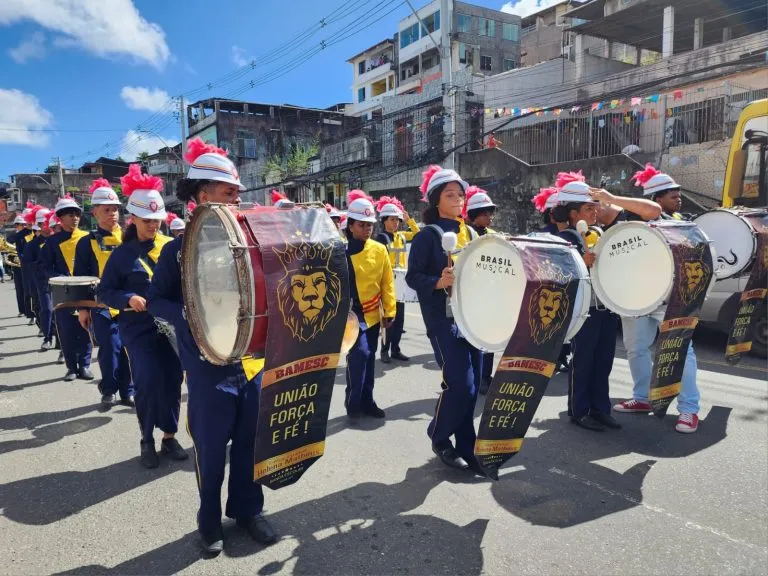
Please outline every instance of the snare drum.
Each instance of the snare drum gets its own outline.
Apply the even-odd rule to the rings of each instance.
[[[755,258],[757,245],[756,231],[768,226],[768,212],[764,209],[731,209],[719,208],[704,213],[696,217],[694,221],[711,240],[716,254],[715,275],[718,280],[734,277],[746,273]]]
[[[470,242],[457,258],[454,270],[455,277],[451,297],[451,306],[456,323],[463,336],[475,347],[487,352],[503,352],[515,330],[523,303],[527,280],[522,261],[521,252],[536,239],[533,235],[529,237],[532,242],[526,242],[526,237],[509,238],[498,233],[481,237]],[[579,281],[577,300],[566,338],[568,340],[579,331],[587,316],[591,294],[588,271],[577,251],[562,239],[546,236],[552,250],[565,251],[572,262],[572,269],[578,271]]]
[[[101,306],[96,300],[96,288],[100,281],[98,277],[82,276],[61,276],[49,279],[52,302],[54,310],[61,308],[92,308]]]
[[[416,291],[414,290],[407,284],[405,279],[407,271],[406,269],[395,268],[393,269],[395,282],[395,290],[397,302],[409,303],[418,302],[418,297]]]

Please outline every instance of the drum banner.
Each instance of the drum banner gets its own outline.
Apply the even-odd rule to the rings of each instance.
[[[323,209],[296,208],[272,213],[247,213],[244,217],[261,246],[268,307],[268,325],[254,460],[254,480],[274,490],[295,483],[311,465],[323,455],[329,409],[346,321],[350,306],[349,281],[345,248],[334,225]]]
[[[527,280],[517,324],[500,361],[487,394],[474,449],[476,459],[489,477],[496,478],[498,468],[519,451],[524,437],[556,368],[556,363],[574,312],[579,282],[579,272],[567,247],[542,246],[526,246],[521,252],[524,270],[498,270],[500,274],[524,274]]]
[[[765,315],[765,310],[768,279],[768,229],[760,220],[752,219],[752,223],[757,232],[757,246],[755,260],[745,288],[741,295],[739,307],[731,328],[724,358],[733,365],[740,361],[742,355],[750,351],[758,320]]]
[[[657,229],[666,237],[673,255],[674,271],[672,290],[670,294],[664,319],[660,326],[656,345],[649,397],[655,415],[660,418],[664,416],[671,402],[680,392],[682,375],[690,342],[698,322],[698,314],[704,301],[714,273],[712,254],[708,240],[697,226],[667,226],[657,225]]]

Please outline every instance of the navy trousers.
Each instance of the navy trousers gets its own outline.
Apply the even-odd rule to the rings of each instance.
[[[68,371],[72,371],[77,372],[81,369],[90,367],[91,362],[92,344],[88,333],[82,327],[79,323],[77,316],[73,315],[73,310],[65,308],[54,312],[57,330],[62,351]]]
[[[569,374],[568,415],[579,419],[593,411],[609,415],[612,409],[609,394],[609,378],[614,362],[618,317],[609,311],[591,308],[586,322],[571,342],[572,359]]]
[[[166,433],[175,434],[178,430],[183,372],[179,359],[167,338],[157,333],[152,333],[130,341],[126,340],[124,344],[129,361],[130,373],[134,385],[136,410],[141,432],[142,442],[152,442],[155,427]]]
[[[25,314],[26,309],[25,306],[25,292],[23,274],[21,267],[14,267],[13,270],[14,271],[13,276],[15,288],[17,305],[19,314]]]
[[[24,303],[24,313],[26,317],[30,319],[34,318],[33,303],[33,293],[36,289],[33,283],[32,272],[29,268],[24,269],[22,266],[23,275],[22,273],[23,281]]]
[[[494,353],[482,353],[482,379],[491,379],[494,365]]]
[[[380,332],[380,323],[360,333],[355,344],[347,355],[345,405],[348,414],[358,414],[363,410],[372,408],[375,404],[373,398],[375,359]]]
[[[39,319],[40,329],[43,333],[44,342],[52,342],[54,333],[53,310],[51,295],[47,290],[38,290],[38,297],[40,314]]]
[[[396,307],[396,315],[394,320],[390,327],[386,329],[386,340],[382,347],[382,351],[396,353],[400,352],[400,343],[404,327],[404,312],[405,303],[401,302],[397,302]]]
[[[470,461],[474,458],[474,447],[476,436],[473,419],[475,405],[482,373],[482,353],[462,338],[458,338],[446,329],[430,331],[430,339],[442,376],[441,386],[442,390],[436,407],[434,416],[428,427],[428,434],[432,440],[433,445],[440,449],[447,447],[451,442],[451,436],[455,437],[455,448],[465,460]]]
[[[122,400],[134,395],[133,385],[128,360],[119,332],[118,322],[104,313],[93,311],[92,316],[92,325],[96,340],[99,345],[97,356],[102,376],[99,386],[99,391],[104,395],[113,395],[119,393]]]
[[[235,519],[247,519],[262,512],[264,500],[262,486],[253,481],[255,445],[262,373],[260,373],[239,390],[237,395],[217,389],[214,383],[200,380],[188,372],[187,377],[188,398],[187,427],[194,446],[197,478],[200,500],[198,516],[198,527],[202,534],[209,537],[219,534],[221,529],[221,490],[224,479],[227,450],[227,445],[230,440],[228,494],[225,512],[227,517]]]

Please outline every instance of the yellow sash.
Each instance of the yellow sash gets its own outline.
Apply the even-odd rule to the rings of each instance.
[[[31,232],[25,236],[24,239],[27,243],[31,241],[34,236],[34,232]]]
[[[247,380],[253,379],[257,374],[263,370],[265,361],[262,359],[256,359],[250,356],[244,356],[241,361]]]
[[[153,247],[146,255],[156,264],[160,256],[163,246],[174,239],[159,233],[155,236]],[[138,260],[147,273],[150,280],[153,278],[153,271],[141,256]]]
[[[102,250],[97,240],[92,238],[90,242],[91,249],[97,261],[98,271],[98,277],[101,278],[107,262],[112,252],[110,251]],[[113,247],[121,245],[122,241],[122,231],[118,229],[110,236],[103,236],[102,239],[105,246],[111,246]],[[120,311],[109,307],[109,311],[112,318],[116,317]]]
[[[75,229],[72,233],[71,237],[63,242],[59,243],[59,247],[71,277],[74,273],[74,267],[75,251],[77,243],[80,239],[89,233],[79,229]]]

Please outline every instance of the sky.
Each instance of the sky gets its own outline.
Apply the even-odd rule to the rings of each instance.
[[[346,59],[396,32],[397,22],[411,12],[402,0],[228,0],[218,2],[187,0],[0,0],[0,182],[13,173],[41,172],[59,156],[64,166],[75,168],[102,155],[133,160],[140,151],[151,152],[180,140],[180,126],[172,98],[184,94],[188,103],[211,97],[231,97],[249,101],[323,108],[351,100],[352,67]],[[525,16],[557,1],[553,0],[471,0],[472,3]],[[418,9],[428,0],[413,1]]]

